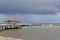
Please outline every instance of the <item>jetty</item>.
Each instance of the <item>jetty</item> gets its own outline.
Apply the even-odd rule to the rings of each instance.
[[[21,22],[15,19],[7,19],[9,20],[5,20],[2,22],[7,22],[7,24],[0,24],[0,31],[8,29],[16,29],[26,26],[31,26],[33,24],[25,23],[19,23]]]
[[[21,27],[15,24],[21,21],[17,21],[16,19],[8,19],[10,20],[6,20],[2,22],[7,22],[9,24],[0,24],[0,30],[11,29],[15,29]]]
[[[9,24],[0,24],[0,31],[10,29],[17,29],[21,27],[16,25],[15,26],[11,27],[13,26]]]

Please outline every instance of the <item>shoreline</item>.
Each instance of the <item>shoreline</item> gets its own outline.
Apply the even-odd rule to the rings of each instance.
[[[0,40],[25,40],[23,39],[19,39],[10,37],[0,36]]]

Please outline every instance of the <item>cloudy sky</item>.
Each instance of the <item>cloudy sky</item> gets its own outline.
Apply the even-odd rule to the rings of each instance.
[[[60,23],[60,0],[0,0],[0,19],[1,21],[4,20],[11,18],[14,18],[20,20],[21,22],[34,23]]]

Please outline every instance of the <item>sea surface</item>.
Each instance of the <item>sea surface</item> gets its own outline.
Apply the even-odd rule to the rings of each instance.
[[[0,32],[0,36],[11,37],[15,38],[19,38],[27,40],[60,40],[60,26],[29,26],[27,27],[23,27],[20,29],[18,29],[6,30]]]

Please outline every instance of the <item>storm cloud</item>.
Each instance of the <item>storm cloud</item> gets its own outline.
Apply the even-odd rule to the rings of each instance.
[[[0,0],[0,22],[4,20],[10,19],[11,18],[15,18],[21,21],[21,22],[30,23],[60,23],[60,0]]]
[[[60,12],[60,0],[0,0],[0,13],[3,14],[40,14],[44,15],[49,14],[58,14],[56,13]]]

